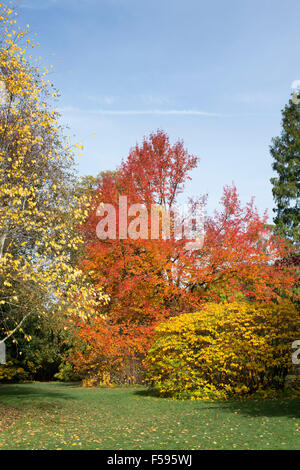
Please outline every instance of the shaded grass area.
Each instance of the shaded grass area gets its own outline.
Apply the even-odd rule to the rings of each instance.
[[[300,399],[250,400],[231,402],[178,401],[154,397],[141,387],[85,389],[73,384],[38,383],[34,384],[8,385],[0,385],[0,410],[7,410],[6,423],[12,421],[11,426],[0,431],[0,449],[167,449],[171,450],[186,449],[300,449]],[[8,410],[14,410],[16,414],[10,416]]]

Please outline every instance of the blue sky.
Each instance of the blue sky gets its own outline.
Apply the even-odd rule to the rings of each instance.
[[[79,160],[79,174],[97,174],[100,170],[115,169],[134,144],[152,131],[162,127],[169,135],[172,141],[182,138],[190,152],[200,157],[200,164],[187,188],[187,194],[209,194],[209,212],[216,207],[224,185],[235,181],[243,203],[255,196],[257,206],[262,211],[267,208],[272,217],[273,200],[269,180],[272,175],[269,147],[271,138],[280,132],[281,110],[290,97],[292,81],[300,79],[300,64],[298,56],[300,35],[300,2],[295,0],[119,0],[20,0],[20,23],[29,24],[33,33],[37,33],[41,45],[38,54],[42,56],[45,63],[54,65],[54,72],[49,76],[61,94],[58,106],[62,113],[64,122],[70,126],[69,134],[85,145],[84,155]]]

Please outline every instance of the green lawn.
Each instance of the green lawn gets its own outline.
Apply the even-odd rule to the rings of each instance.
[[[2,410],[2,429],[0,433],[0,449],[168,449],[172,450],[185,449],[300,449],[300,399],[254,400],[221,403],[187,401],[183,402],[158,398],[150,395],[142,388],[85,389],[71,384],[39,383],[37,384],[7,385],[0,386],[0,419]],[[13,424],[8,426],[7,416],[12,416]]]

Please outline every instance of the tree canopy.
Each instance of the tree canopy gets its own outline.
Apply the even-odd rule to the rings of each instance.
[[[288,105],[286,105],[282,112],[282,130],[281,135],[273,139],[271,149],[271,154],[273,158],[273,169],[277,175],[271,179],[273,196],[276,204],[274,221],[279,231],[291,240],[295,242],[299,242],[300,230],[300,107],[291,100]]]

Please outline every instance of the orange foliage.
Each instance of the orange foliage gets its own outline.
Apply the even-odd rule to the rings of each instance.
[[[235,187],[226,187],[221,202],[222,209],[205,221],[205,240],[203,248],[188,252],[184,248],[186,240],[178,240],[172,236],[166,240],[136,239],[97,239],[96,228],[99,218],[95,212],[101,202],[114,204],[117,211],[116,219],[118,224],[118,196],[127,195],[129,204],[141,202],[149,209],[151,204],[162,204],[166,209],[176,202],[178,195],[183,189],[190,172],[197,164],[197,159],[187,153],[181,141],[171,146],[165,133],[158,131],[130,152],[129,156],[116,173],[104,176],[93,198],[88,219],[83,229],[86,241],[84,255],[80,266],[89,277],[96,288],[103,289],[110,298],[108,304],[101,307],[101,314],[78,324],[77,339],[81,345],[74,354],[73,361],[78,369],[84,369],[89,377],[98,377],[100,381],[107,375],[122,380],[130,375],[126,368],[132,370],[128,363],[144,356],[151,343],[155,326],[170,316],[199,309],[203,302],[242,299],[267,301],[280,299],[282,295],[290,290],[294,282],[294,272],[287,272],[274,261],[287,255],[289,251],[284,241],[274,235],[271,228],[266,225],[266,216],[260,217],[252,202],[245,207],[241,206]],[[117,235],[120,229],[117,225]]]

